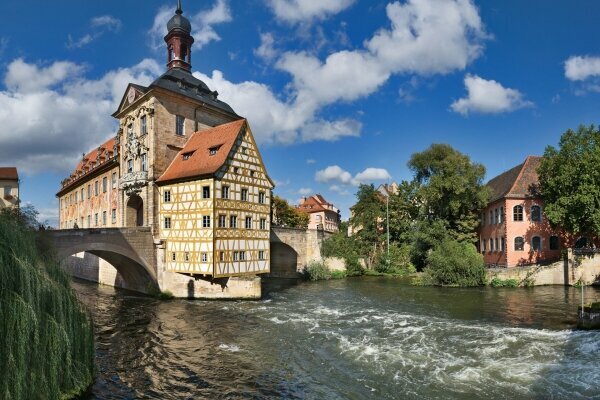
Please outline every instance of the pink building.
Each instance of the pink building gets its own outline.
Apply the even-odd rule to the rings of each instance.
[[[479,248],[487,265],[509,267],[558,260],[561,254],[561,236],[559,232],[552,229],[544,214],[544,205],[539,193],[539,186],[537,170],[542,157],[530,156],[523,163],[490,180],[487,185],[491,191],[490,201],[481,216],[481,221],[479,231]]]
[[[320,193],[306,198],[305,197],[297,208],[300,211],[309,214],[310,219],[309,220],[308,229],[317,229],[329,232],[338,232],[341,220],[340,211],[332,204],[326,201]]]

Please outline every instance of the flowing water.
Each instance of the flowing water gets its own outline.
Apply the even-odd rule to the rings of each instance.
[[[178,300],[166,302],[87,283],[74,282],[73,286],[90,309],[96,322],[98,376],[89,398],[110,399],[439,399],[600,398],[600,332],[575,331],[577,305],[582,301],[579,289],[555,286],[526,289],[448,289],[410,286],[403,280],[380,278],[358,278],[344,280],[301,284],[283,291],[270,293],[261,301],[218,302]],[[585,296],[590,299],[600,299],[600,291],[587,288]]]

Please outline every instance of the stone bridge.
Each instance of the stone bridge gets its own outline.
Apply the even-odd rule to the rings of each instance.
[[[59,258],[69,273],[81,278],[145,293],[152,289],[169,290],[178,297],[225,298],[256,297],[256,295],[245,296],[246,287],[255,288],[257,282],[249,283],[251,278],[230,278],[200,281],[181,274],[165,271],[163,264],[164,248],[159,239],[155,240],[149,227],[127,228],[72,229],[64,230],[45,231],[44,235],[49,238]],[[295,278],[311,260],[321,260],[320,248],[322,241],[328,234],[321,231],[301,229],[276,227],[271,230],[271,273],[267,276],[281,278]],[[258,280],[258,288],[260,298],[260,280]]]

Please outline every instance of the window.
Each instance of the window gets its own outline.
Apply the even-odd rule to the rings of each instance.
[[[143,154],[141,154],[141,170],[145,172],[146,170],[147,172],[147,154],[145,153]]]
[[[234,251],[233,254],[233,261],[238,261],[239,257],[239,253],[238,251]]]
[[[141,135],[145,135],[147,132],[147,128],[146,117],[145,115],[140,117],[140,131]]]
[[[171,257],[172,261],[176,261],[176,253],[174,252],[173,251]]]
[[[541,220],[541,207],[536,205],[535,205],[531,207],[531,220],[534,222],[540,222]]]
[[[88,215],[87,220],[87,224],[88,228],[91,227],[92,223],[91,225],[91,215]]]
[[[189,253],[187,252],[185,252],[184,256],[185,262],[189,262]]]
[[[560,246],[560,240],[558,236],[550,236],[549,244],[550,250],[559,250]]]
[[[523,237],[515,237],[514,242],[514,250],[517,251],[523,251],[524,249],[524,241]]]
[[[492,238],[490,238],[489,241],[489,251],[492,252],[494,251],[494,243]]]
[[[210,221],[211,217],[209,216],[203,216],[203,228],[210,228]]]
[[[166,229],[170,229],[171,227],[171,217],[165,217],[164,220],[164,228]]]
[[[246,188],[242,188],[241,191],[241,201],[248,201],[248,189]]]
[[[522,205],[518,205],[513,207],[513,220],[516,221],[523,221],[523,207]]]
[[[88,184],[88,199],[91,198],[92,194],[91,189],[91,184]]]
[[[225,253],[222,251],[220,251],[219,254],[219,261],[223,262],[225,258]]]
[[[182,154],[182,157],[184,161],[187,160],[189,160],[191,156],[192,156],[194,152],[192,151],[190,152],[189,152]]]
[[[542,241],[540,237],[538,236],[534,236],[532,239],[532,243],[531,243],[533,252],[534,251],[540,251],[542,248]]]
[[[498,238],[495,238],[494,241],[495,251],[498,252],[499,250],[498,242]]]
[[[75,203],[78,203],[78,192],[75,192]]]
[[[261,250],[258,252],[258,256],[259,260],[263,260],[265,259],[264,256],[264,252],[265,251]]]
[[[99,219],[98,218],[98,213],[95,213],[95,226],[98,226]]]
[[[493,212],[491,209],[489,212],[489,223],[490,225],[493,224]]]
[[[80,198],[81,196],[81,201],[85,200],[84,199],[84,190],[82,187],[81,191],[81,195]]]
[[[224,215],[219,215],[218,227],[221,228],[225,228],[226,226],[226,216]]]
[[[209,262],[208,261],[208,254],[204,252],[202,253],[201,254],[201,259],[203,263]]]
[[[246,258],[246,252],[244,251],[240,251],[239,253],[239,257],[240,261],[244,261]]]
[[[497,224],[499,223],[499,213],[497,207],[494,211],[494,223]]]
[[[230,228],[236,228],[237,226],[237,216],[233,215],[231,216],[230,217]]]
[[[99,181],[95,181],[94,186],[94,190],[95,196],[98,196],[99,194]]]
[[[132,173],[133,171],[133,161],[134,160],[131,159],[127,160],[127,171],[128,173]]]
[[[183,116],[179,115],[177,115],[176,118],[176,127],[175,131],[176,135],[184,136],[184,125],[185,119]]]
[[[115,224],[117,220],[117,212],[116,214],[117,210],[116,209],[112,209],[111,214],[111,219],[113,224]]]
[[[102,183],[103,194],[104,193],[106,193],[108,189],[108,181],[107,177],[104,177]]]
[[[202,191],[202,198],[204,199],[206,199],[210,198],[210,186],[203,186]]]
[[[248,216],[245,220],[245,228],[248,229],[252,229],[252,217]]]
[[[503,219],[504,219],[503,217],[504,211],[503,207],[500,207],[499,218],[499,222],[500,224],[503,223]]]
[[[265,192],[261,192],[263,191],[259,192],[259,202],[260,204],[264,204],[265,202]]]
[[[104,211],[102,213],[102,223],[105,227],[107,224],[107,213],[108,212]]]
[[[115,171],[113,174],[112,172],[112,187],[114,190],[117,186],[117,175]]]
[[[503,236],[501,239],[501,251],[504,251],[505,249],[505,239]]]
[[[221,146],[214,146],[209,149],[209,155],[212,156],[217,154],[217,152]]]
[[[163,196],[164,202],[171,202],[171,191],[169,190],[165,190]]]
[[[261,218],[260,221],[260,229],[262,230],[266,230],[266,220],[265,218]]]
[[[228,199],[229,197],[229,186],[222,186],[221,193],[221,197],[224,199]]]

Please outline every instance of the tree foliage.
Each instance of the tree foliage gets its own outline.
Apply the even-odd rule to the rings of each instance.
[[[424,271],[426,281],[430,284],[444,286],[460,286],[464,287],[485,285],[486,281],[486,273],[482,255],[478,253],[474,245],[470,243],[460,242],[450,239],[446,239],[437,245],[427,256],[427,265]]]
[[[352,215],[349,222],[355,231],[353,238],[358,251],[362,256],[366,258],[369,265],[372,264],[377,253],[381,248],[385,240],[386,232],[384,228],[385,205],[380,195],[372,185],[360,185],[356,194],[357,202],[352,209]]]
[[[477,240],[476,231],[479,221],[479,212],[486,204],[489,195],[487,188],[482,184],[485,176],[485,167],[478,163],[471,162],[470,158],[446,144],[434,144],[422,152],[413,154],[408,164],[409,168],[413,171],[415,182],[419,184],[418,196],[422,199],[422,212],[424,218],[441,220],[446,223],[449,234],[457,240],[474,242]]]
[[[600,132],[594,125],[588,126],[580,126],[576,132],[569,129],[561,137],[558,149],[550,145],[546,149],[538,171],[541,194],[544,200],[545,206],[544,212],[553,227],[559,226],[571,233],[600,235]]]
[[[275,195],[272,200],[273,223],[276,225],[297,228],[307,228],[309,220],[309,215],[298,210],[292,206],[284,199]]]

